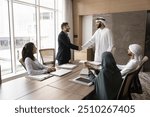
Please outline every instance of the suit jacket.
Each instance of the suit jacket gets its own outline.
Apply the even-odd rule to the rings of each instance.
[[[56,59],[59,60],[64,60],[69,61],[71,58],[71,53],[70,49],[73,49],[78,50],[78,46],[75,45],[71,43],[69,38],[67,34],[65,32],[61,31],[58,37],[58,51]]]

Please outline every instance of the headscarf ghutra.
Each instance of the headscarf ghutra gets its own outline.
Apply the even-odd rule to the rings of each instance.
[[[140,45],[136,44],[133,44],[129,45],[129,50],[133,53],[136,60],[141,61],[142,57],[142,47]]]
[[[96,18],[96,22],[99,22],[97,21],[102,22],[106,27],[106,22],[105,18],[101,17],[97,17],[99,18]]]

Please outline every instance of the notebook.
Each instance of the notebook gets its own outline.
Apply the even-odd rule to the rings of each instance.
[[[63,69],[59,69],[55,71],[50,73],[52,75],[58,76],[62,76],[66,74],[71,72],[73,70]]]
[[[53,76],[50,74],[42,74],[40,75],[29,75],[24,77],[27,78],[40,81],[44,80]]]
[[[78,65],[72,64],[65,64],[58,66],[59,68],[68,69],[72,69],[76,67]]]
[[[73,79],[70,80],[73,81],[73,82],[85,85],[90,86],[93,84],[90,80],[91,79],[89,79],[85,77],[79,76]]]

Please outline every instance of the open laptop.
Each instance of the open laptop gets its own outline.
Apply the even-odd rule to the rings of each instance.
[[[40,75],[28,75],[24,77],[27,78],[40,81],[47,79],[53,76],[50,74],[42,74]]]
[[[59,69],[55,71],[50,73],[51,75],[58,76],[62,76],[66,74],[71,72],[73,70],[63,69]]]

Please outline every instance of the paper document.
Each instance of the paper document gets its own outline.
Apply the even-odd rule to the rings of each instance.
[[[43,74],[39,75],[29,75],[24,77],[27,78],[41,81],[48,78],[52,77],[52,75],[50,74]]]
[[[72,69],[76,67],[78,65],[72,64],[65,64],[58,66],[59,68],[68,69]]]
[[[58,76],[62,76],[66,74],[71,72],[73,70],[63,69],[59,69],[55,71],[50,73],[52,75]]]
[[[88,68],[84,68],[80,71],[80,75],[88,75],[89,72]]]
[[[86,60],[80,60],[79,63],[83,63],[83,64],[88,61]]]
[[[101,65],[101,62],[89,61],[88,62],[94,65],[98,65],[97,66]]]

